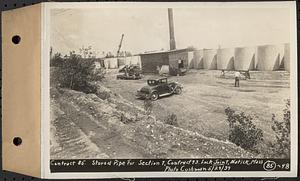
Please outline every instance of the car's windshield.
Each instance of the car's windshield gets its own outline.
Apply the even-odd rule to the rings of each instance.
[[[161,84],[166,83],[167,83],[167,79],[161,79],[160,78],[159,83],[163,83]]]

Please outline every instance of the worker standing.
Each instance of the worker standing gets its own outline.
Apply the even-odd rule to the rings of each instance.
[[[225,78],[225,73],[224,69],[222,70],[221,71],[221,77],[224,78]]]
[[[240,75],[241,75],[239,71],[236,71],[234,75],[235,77],[235,87],[239,87],[239,85]]]

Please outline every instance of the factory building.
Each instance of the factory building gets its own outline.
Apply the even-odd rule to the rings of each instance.
[[[183,68],[188,69],[193,68],[193,62],[194,52],[188,49],[178,49],[174,50],[157,52],[147,53],[140,54],[141,65],[143,73],[158,73],[162,66],[165,65],[169,66],[169,69],[170,75],[177,75],[177,71],[179,68]]]
[[[152,53],[146,53],[140,54],[141,64],[142,69],[143,73],[158,73],[158,67],[160,67],[164,65],[169,65],[169,57],[168,52],[154,52]]]
[[[189,69],[194,68],[193,61],[194,54],[193,51],[189,51],[188,49],[179,49],[181,50],[177,50],[169,51],[169,65],[170,75],[177,75],[178,69],[182,68],[187,69]]]

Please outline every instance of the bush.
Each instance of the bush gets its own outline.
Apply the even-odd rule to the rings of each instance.
[[[144,109],[146,112],[147,116],[150,116],[152,112],[153,108],[153,103],[151,99],[150,98],[146,98],[145,100],[144,98]]]
[[[263,141],[263,133],[261,129],[257,128],[253,122],[252,123],[253,118],[249,115],[245,115],[245,112],[237,113],[232,109],[228,106],[225,110],[225,112],[227,116],[227,120],[229,123],[230,131],[229,136],[229,140],[239,146],[245,149],[245,150],[256,151],[255,146],[262,141]]]
[[[104,77],[104,72],[95,71],[95,62],[91,59],[84,59],[79,55],[74,54],[70,54],[70,56],[68,57],[64,57],[62,63],[59,64],[58,79],[60,86],[61,87],[79,91],[86,93],[96,93],[97,89],[96,85],[92,84],[91,85],[91,81],[100,80]]]
[[[171,115],[170,113],[164,121],[165,123],[171,125],[175,126],[179,126],[178,123],[177,117],[176,114],[172,113]]]
[[[271,156],[275,157],[288,158],[290,157],[290,102],[289,98],[286,102],[286,106],[283,110],[283,120],[278,121],[276,118],[276,117],[273,113],[272,117],[272,121],[273,125],[272,124],[272,129],[275,133],[276,137],[276,139],[275,143],[271,143]]]
[[[128,118],[123,114],[121,114],[120,121],[125,124],[127,124],[131,123],[135,121],[133,118]]]

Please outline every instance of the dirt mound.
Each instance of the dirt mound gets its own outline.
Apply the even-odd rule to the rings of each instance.
[[[205,137],[195,132],[165,124],[154,117],[148,117],[142,108],[136,106],[119,95],[115,94],[108,89],[99,84],[97,94],[87,94],[72,90],[51,88],[51,108],[52,112],[51,117],[51,158],[130,158],[178,158],[233,157],[252,157],[251,154],[231,143]]]

